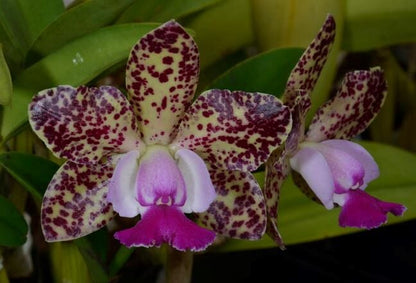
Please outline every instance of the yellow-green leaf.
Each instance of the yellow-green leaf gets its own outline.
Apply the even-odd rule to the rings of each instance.
[[[0,43],[0,104],[5,105],[9,104],[11,99],[13,88],[10,72],[6,61],[3,53],[2,46]]]
[[[25,243],[28,227],[25,220],[21,214],[13,204],[6,198],[0,195],[0,246],[13,247],[19,246]]]
[[[398,0],[394,1],[386,0],[368,0],[364,1],[358,0],[347,0],[345,26],[343,41],[343,48],[349,51],[363,51],[396,44],[416,42],[416,1],[412,0]]]
[[[150,1],[146,0],[136,0],[129,8],[124,11],[117,21],[118,23],[151,21],[162,22],[172,19],[177,19],[203,9],[221,0],[154,0]]]
[[[44,56],[56,50],[74,39],[91,32],[114,21],[124,9],[130,5],[135,0],[120,0],[116,1],[112,0],[91,0],[80,4],[66,11],[46,28],[40,35],[35,42],[32,48],[32,52],[39,56]]]

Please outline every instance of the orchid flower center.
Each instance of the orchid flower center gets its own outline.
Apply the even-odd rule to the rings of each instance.
[[[163,205],[176,206],[183,206],[186,200],[186,188],[184,179],[178,167],[176,162],[171,155],[168,148],[163,146],[153,145],[148,148],[140,159],[139,164],[139,168],[136,179],[137,199],[141,206]]]

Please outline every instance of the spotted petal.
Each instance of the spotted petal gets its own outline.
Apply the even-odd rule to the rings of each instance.
[[[285,104],[292,108],[295,104],[297,95],[296,91],[301,89],[305,91],[309,94],[311,93],[319,77],[321,71],[327,59],[328,54],[334,42],[335,36],[335,30],[336,28],[333,16],[329,15],[315,38],[305,51],[291,73],[286,86],[286,90],[282,98]]]
[[[84,86],[76,88],[69,86],[58,86],[58,87],[40,91],[33,99],[29,107],[29,120],[32,128],[54,154],[61,158],[65,158],[78,163],[96,163],[103,157],[115,152],[125,152],[142,146],[138,138],[136,121],[132,109],[124,95],[114,87],[104,86],[97,88],[93,87],[89,88]]]
[[[267,159],[271,152],[285,141],[290,130],[291,122],[289,109],[273,96],[265,94],[238,91],[216,90],[205,91],[189,108],[179,128],[178,135],[172,144],[195,151],[208,163],[217,168],[251,171],[256,169]]]
[[[290,168],[288,160],[287,151],[283,149],[279,149],[274,151],[266,163],[266,168],[265,172],[266,176],[264,190],[264,195],[266,203],[267,219],[267,233],[280,247],[284,247],[281,235],[277,227],[278,208],[279,202],[280,190],[285,180],[290,172]]]
[[[107,187],[114,169],[112,166],[100,166],[102,165],[91,166],[83,164],[77,164],[67,160],[60,168],[54,176],[49,185],[45,193],[42,204],[41,215],[42,228],[46,241],[50,242],[76,239],[86,235],[99,229],[114,217],[114,213],[111,206],[107,201],[106,197],[108,189]]]
[[[387,91],[386,83],[381,68],[373,68],[368,71],[358,71],[347,73],[347,74],[336,96],[321,107],[313,119],[306,137],[307,140],[317,142],[328,139],[350,139],[363,132],[376,116],[383,104]]]
[[[132,48],[127,64],[126,77],[126,83],[129,99],[140,120],[143,137],[146,143],[157,143],[168,144],[178,122],[182,118],[184,111],[189,105],[193,97],[197,84],[199,73],[199,55],[197,47],[191,36],[175,21],[171,21],[147,34]]]
[[[238,171],[232,171],[210,170],[211,178],[217,193],[217,198],[211,205],[207,212],[201,213],[197,215],[199,221],[206,227],[221,235],[234,238],[247,239],[253,240],[260,239],[264,233],[266,226],[266,215],[264,198],[261,190],[251,173]]]

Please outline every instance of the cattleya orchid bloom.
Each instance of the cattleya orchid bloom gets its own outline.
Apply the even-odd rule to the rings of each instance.
[[[113,235],[127,247],[137,246],[150,247],[166,243],[179,250],[201,251],[214,241],[216,233],[230,237],[246,239],[258,239],[263,235],[266,227],[265,204],[261,189],[250,172],[256,169],[267,160],[271,152],[286,140],[291,126],[290,110],[272,95],[223,90],[209,90],[203,93],[191,104],[199,76],[199,53],[193,38],[176,21],[170,21],[143,36],[132,49],[127,63],[126,78],[127,97],[114,87],[59,86],[39,92],[28,107],[31,127],[54,154],[67,160],[56,173],[49,185],[43,199],[41,216],[42,229],[47,241],[71,240],[88,234],[106,225],[117,213],[123,217],[141,217],[134,227],[117,232]],[[191,214],[205,227],[199,226],[184,214]]]
[[[294,182],[309,196],[329,209],[337,205],[342,207],[338,223],[343,227],[374,228],[386,222],[388,212],[401,216],[406,209],[403,205],[381,201],[364,192],[368,183],[379,176],[378,166],[370,154],[361,146],[348,140],[362,133],[377,115],[384,101],[386,94],[386,83],[380,68],[373,68],[368,71],[356,71],[347,73],[336,95],[318,109],[305,136],[305,117],[311,105],[310,95],[315,85],[335,38],[335,20],[330,14],[316,37],[308,47],[291,73],[282,98],[283,102],[290,107],[293,121],[292,129],[284,147],[273,152],[266,164],[266,172],[265,193],[268,217],[268,234],[281,246],[282,240],[277,228],[277,209],[280,189],[284,181],[293,168]]]

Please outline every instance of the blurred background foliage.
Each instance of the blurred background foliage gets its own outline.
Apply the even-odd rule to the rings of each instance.
[[[77,86],[81,84],[93,85],[110,84],[124,90],[124,67],[131,47],[143,35],[165,21],[175,19],[187,28],[194,37],[199,47],[201,72],[198,93],[209,88],[241,89],[281,95],[290,72],[304,49],[313,39],[328,13],[334,14],[337,25],[336,42],[312,96],[313,101],[311,114],[332,95],[346,72],[381,65],[388,82],[388,97],[381,112],[368,130],[359,137],[360,142],[374,157],[380,166],[381,176],[367,187],[376,197],[404,204],[409,208],[404,217],[389,218],[389,224],[416,219],[416,132],[413,124],[416,119],[416,1],[412,0],[215,0],[102,0],[74,1],[67,8],[61,0],[0,0],[0,102],[1,106],[0,201],[0,283],[22,279],[33,282],[122,282],[124,272],[130,268],[136,271],[136,278],[144,282],[156,274],[164,260],[163,249],[126,249],[111,238],[111,227],[99,231],[77,241],[48,244],[44,242],[39,223],[39,212],[42,196],[50,179],[62,161],[55,158],[31,132],[27,122],[27,105],[36,91],[62,84]],[[337,223],[338,210],[329,211],[304,197],[289,179],[282,190],[279,223],[284,240],[289,246],[360,231],[340,228]],[[270,248],[277,253],[274,243],[266,236],[260,242],[221,240],[205,253],[220,257],[226,252]],[[264,175],[261,171],[255,174],[262,183]]]

